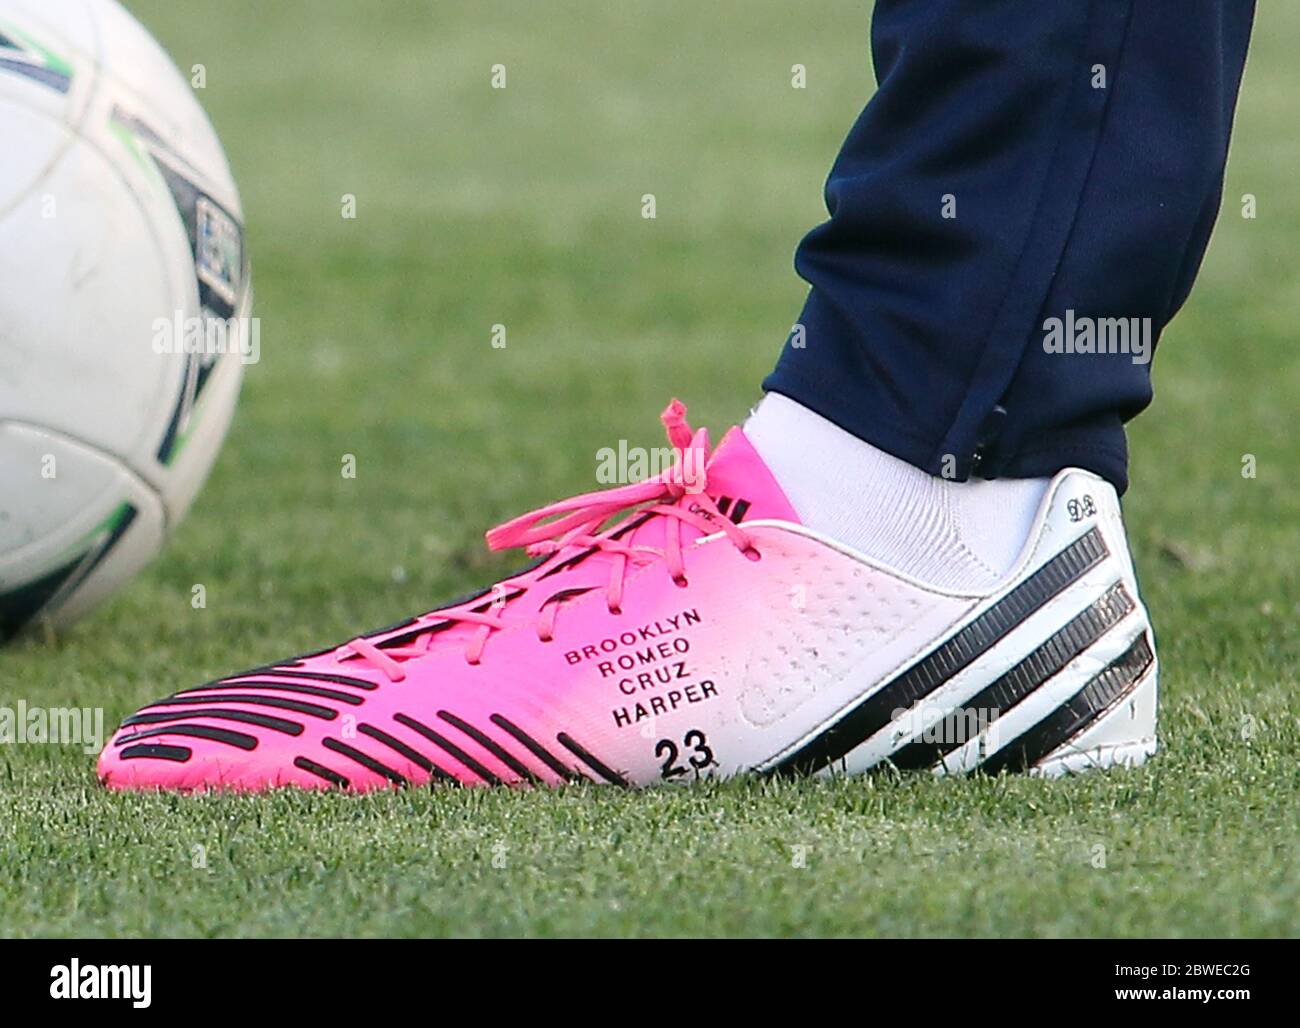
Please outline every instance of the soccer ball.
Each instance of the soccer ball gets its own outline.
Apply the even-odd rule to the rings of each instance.
[[[251,292],[240,201],[223,150],[189,85],[154,39],[114,0],[0,0],[0,641],[39,621],[64,625],[101,601],[151,559],[188,508],[209,472],[234,410],[244,364],[256,358],[256,324],[249,317]]]

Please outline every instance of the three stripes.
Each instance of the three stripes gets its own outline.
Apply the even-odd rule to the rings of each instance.
[[[1094,528],[1073,542],[1000,600],[922,658],[765,770],[774,774],[810,774],[835,765],[896,720],[898,711],[912,709],[1003,640],[1017,626],[1089,572],[1109,555],[1099,530]],[[978,711],[994,720],[1029,697],[1130,613],[1136,603],[1119,581],[1072,620],[1003,675],[951,712],[930,739],[917,739],[901,747],[890,758],[897,767],[913,769],[933,766],[966,742],[957,729],[966,720],[962,711]],[[1025,770],[1074,738],[1134,689],[1154,659],[1144,633],[1118,658],[1063,705],[1028,732],[981,763],[979,770],[995,773],[1003,769]]]

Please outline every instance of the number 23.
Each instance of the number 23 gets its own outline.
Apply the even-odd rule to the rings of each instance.
[[[687,758],[690,766],[698,771],[716,763],[713,752],[707,742],[705,734],[696,728],[685,733],[682,744],[692,751]],[[673,778],[687,773],[687,768],[677,763],[679,755],[678,744],[670,739],[661,739],[656,744],[654,753],[657,759],[662,760],[661,777],[665,779]]]

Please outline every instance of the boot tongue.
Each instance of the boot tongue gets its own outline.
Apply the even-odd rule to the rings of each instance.
[[[798,523],[799,519],[779,485],[739,426],[730,429],[710,456],[706,466],[705,494],[713,501],[721,515],[737,525],[762,518],[778,519]],[[663,549],[669,518],[651,517],[623,539],[634,544]],[[697,514],[709,520],[718,517],[688,493],[682,502]],[[687,544],[705,534],[693,524],[679,523],[682,543]]]
[[[708,461],[706,491],[719,507],[719,511],[736,523],[767,518],[799,523],[799,519],[779,485],[740,427],[730,428]]]

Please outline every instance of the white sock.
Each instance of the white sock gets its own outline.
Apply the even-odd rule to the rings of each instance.
[[[990,590],[1005,576],[1020,555],[1050,478],[952,481],[932,476],[852,435],[811,410],[782,395],[769,392],[744,424],[744,431],[785,492],[801,521],[807,526],[930,585],[951,590],[979,592]]]

